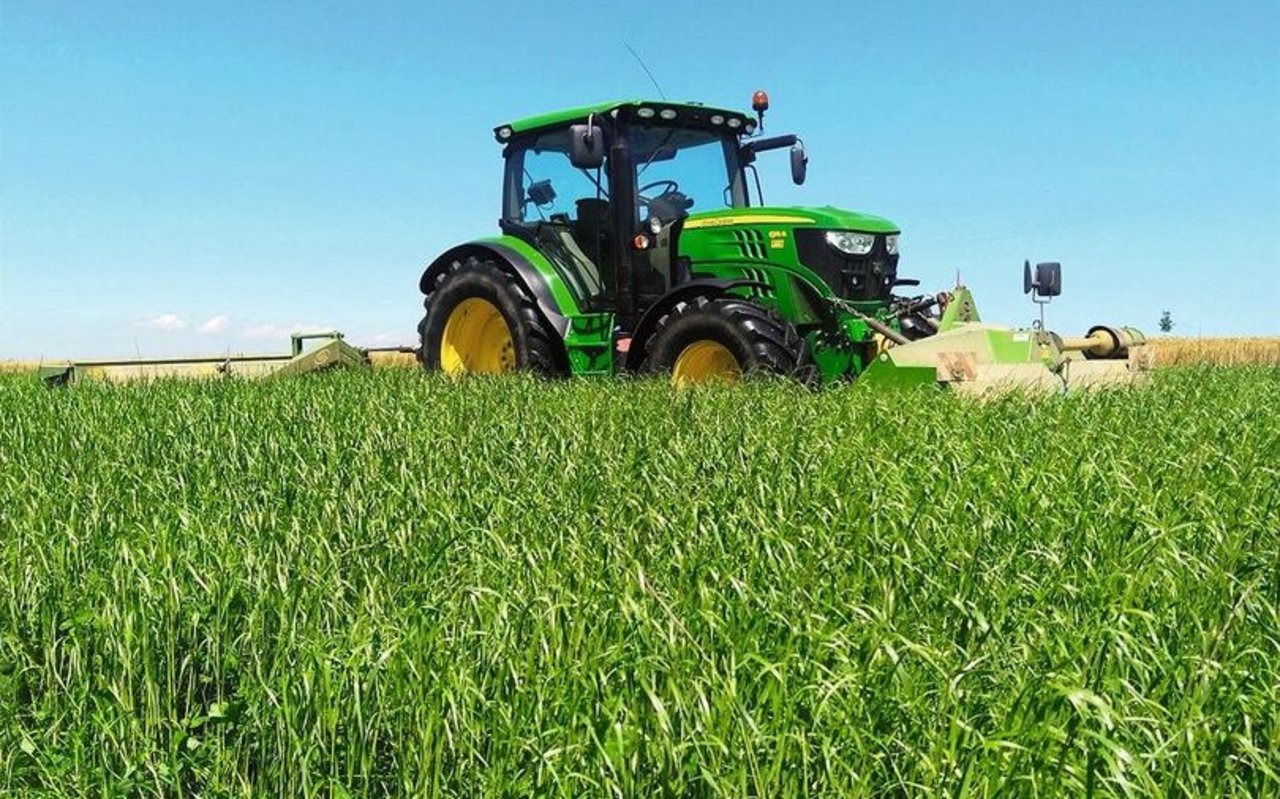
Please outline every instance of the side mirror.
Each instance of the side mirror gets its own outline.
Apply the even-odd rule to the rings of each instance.
[[[1037,263],[1033,274],[1029,261],[1024,263],[1024,293],[1030,293],[1034,292],[1037,297],[1054,297],[1061,295],[1061,263],[1055,262]]]
[[[599,126],[582,124],[570,126],[570,146],[569,159],[574,167],[580,169],[597,169],[603,164],[605,156],[605,139],[603,131]]]
[[[802,142],[797,142],[791,147],[790,154],[790,163],[792,179],[795,185],[803,185],[806,179],[808,158],[807,153]]]

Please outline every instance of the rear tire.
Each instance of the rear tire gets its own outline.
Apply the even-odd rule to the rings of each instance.
[[[424,300],[425,315],[419,325],[420,361],[425,369],[453,374],[528,371],[547,376],[561,376],[567,372],[558,335],[542,315],[532,294],[518,279],[494,263],[474,257],[453,263],[439,274]]]
[[[673,381],[678,385],[718,380],[733,382],[745,375],[764,373],[793,377],[805,383],[812,382],[814,372],[804,342],[793,326],[762,306],[736,298],[711,298],[699,296],[687,301],[678,302],[658,322],[654,333],[646,346],[647,355],[641,369],[648,374],[671,373]]]

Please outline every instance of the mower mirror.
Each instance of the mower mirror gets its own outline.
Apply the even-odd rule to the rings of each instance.
[[[1060,296],[1061,292],[1061,264],[1056,262],[1037,263],[1034,273],[1028,260],[1024,264],[1024,293],[1030,294],[1034,292],[1035,298]]]
[[[1061,265],[1057,262],[1050,262],[1046,263],[1037,263],[1035,271],[1035,282],[1037,291],[1041,296],[1052,297],[1061,295]]]
[[[806,179],[808,158],[804,145],[800,142],[796,142],[791,148],[790,153],[790,162],[792,179],[795,185],[803,185]]]
[[[582,169],[596,169],[603,165],[605,154],[605,144],[603,131],[599,126],[582,124],[570,126],[570,150],[569,155],[570,161],[575,168]]]

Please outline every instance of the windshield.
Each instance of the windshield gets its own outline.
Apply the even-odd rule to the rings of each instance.
[[[652,214],[665,220],[692,213],[746,205],[742,174],[738,165],[736,144],[733,138],[709,131],[655,126],[636,127],[630,130],[631,157],[636,169],[637,201],[641,222]]]

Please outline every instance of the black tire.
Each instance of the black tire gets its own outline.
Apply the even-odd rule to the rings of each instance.
[[[441,370],[441,343],[446,323],[454,309],[465,300],[476,298],[487,300],[499,310],[511,333],[515,357],[515,369],[545,376],[564,376],[567,372],[567,362],[559,336],[542,315],[532,294],[520,280],[494,263],[471,256],[462,261],[455,261],[439,274],[424,299],[425,314],[418,327],[421,346],[418,357],[425,370],[436,371]]]
[[[787,376],[811,385],[816,375],[804,341],[793,326],[768,309],[749,301],[731,297],[711,298],[701,296],[676,303],[659,321],[645,348],[646,354],[640,370],[647,374],[669,373],[686,347],[698,341],[713,341],[728,349],[737,361],[744,376],[763,373]]]

